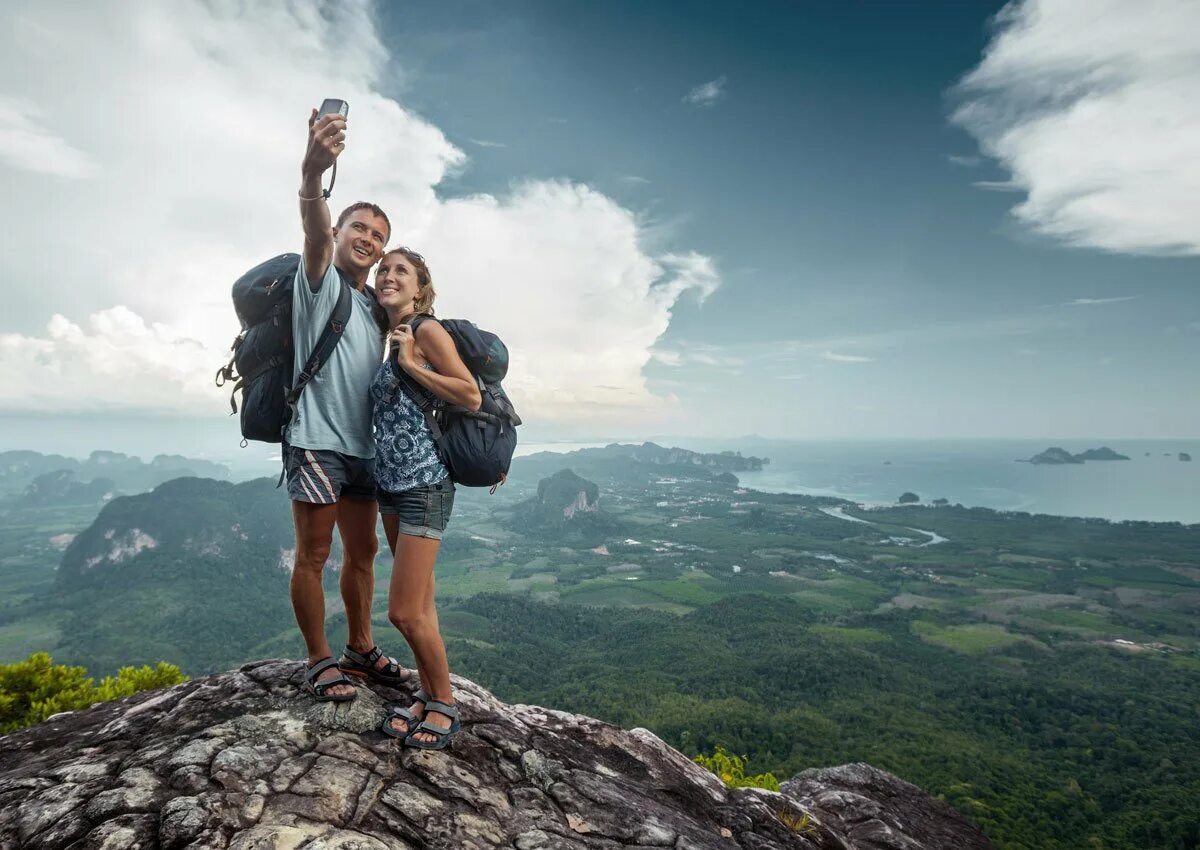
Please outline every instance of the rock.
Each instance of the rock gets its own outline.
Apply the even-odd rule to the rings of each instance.
[[[1079,464],[1089,461],[1106,461],[1131,460],[1128,456],[1120,454],[1108,447],[1089,449],[1074,455],[1060,447],[1051,447],[1030,459],[1029,463],[1040,464]]]
[[[1178,452],[1178,460],[1184,462],[1189,462],[1193,460],[1190,454],[1186,452]]]
[[[1096,449],[1089,449],[1076,455],[1075,458],[1080,461],[1098,461],[1131,460],[1128,456],[1116,452],[1108,447],[1103,447]]]
[[[871,848],[875,850],[933,850],[938,847],[959,850],[989,850],[991,843],[944,802],[931,797],[916,786],[866,764],[857,763],[831,768],[806,770],[781,785],[781,793],[818,820],[826,828],[846,842],[848,848]]]
[[[407,697],[389,689],[360,686],[358,699],[348,705],[317,704],[298,690],[300,663],[272,660],[64,715],[0,739],[0,847],[57,848],[75,847],[360,850],[394,850],[514,848],[518,850],[600,850],[639,847],[709,850],[752,847],[756,850],[986,850],[991,846],[978,830],[944,804],[904,781],[864,764],[806,771],[784,785],[784,794],[749,788],[732,790],[646,729],[622,730],[594,719],[535,706],[505,704],[469,680],[454,678],[456,696],[462,708],[463,728],[446,752],[411,751],[378,731],[386,702]]]
[[[1029,462],[1035,464],[1045,464],[1049,465],[1066,464],[1077,464],[1085,462],[1060,447],[1052,447],[1030,458]]]
[[[898,502],[900,504],[914,504],[920,502],[920,497],[916,494],[910,491],[907,491],[899,497]]]

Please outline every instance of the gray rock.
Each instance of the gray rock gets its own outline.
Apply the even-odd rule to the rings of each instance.
[[[756,789],[731,789],[645,729],[623,730],[594,719],[536,706],[506,705],[467,679],[453,680],[464,724],[447,752],[409,750],[378,731],[386,702],[409,694],[363,686],[350,705],[317,704],[299,691],[300,665],[275,659],[74,713],[0,739],[0,847],[215,848],[222,850],[395,850],[515,848],[519,850],[618,850],[633,847],[715,850],[726,848],[829,850],[990,850],[991,844],[962,817],[910,784],[863,764],[805,772],[785,784],[783,795]]]

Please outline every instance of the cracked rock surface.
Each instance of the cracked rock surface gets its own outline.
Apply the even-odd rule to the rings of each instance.
[[[442,753],[409,749],[378,731],[386,702],[408,704],[410,692],[362,686],[354,703],[316,703],[299,691],[301,665],[296,661],[271,660],[52,718],[37,726],[0,738],[0,848],[193,848],[343,850],[515,848],[519,850],[606,850],[626,847],[856,850],[991,850],[987,839],[949,807],[890,774],[860,764],[803,772],[785,784],[782,795],[755,789],[732,789],[645,730],[623,730],[594,719],[535,706],[507,705],[465,678],[453,680],[464,726]]]

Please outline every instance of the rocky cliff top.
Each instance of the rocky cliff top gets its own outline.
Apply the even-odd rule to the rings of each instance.
[[[454,679],[465,725],[446,753],[409,750],[377,731],[386,702],[408,696],[388,689],[360,687],[358,699],[348,705],[316,704],[298,691],[300,665],[293,661],[271,660],[54,718],[0,739],[0,848],[292,848],[358,850],[417,848],[511,848],[537,850],[638,847],[836,850],[983,850],[992,846],[978,831],[945,804],[891,775],[862,764],[804,772],[784,784],[782,794],[753,789],[731,789],[644,729],[623,730],[588,717],[533,706],[507,705],[467,679]]]

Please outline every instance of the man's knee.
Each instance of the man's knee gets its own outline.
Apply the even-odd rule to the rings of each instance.
[[[374,563],[379,549],[377,540],[372,536],[369,540],[357,542],[351,545],[343,544],[345,565],[347,569],[373,570]]]
[[[326,543],[312,543],[298,547],[296,552],[295,569],[313,571],[318,573],[322,572],[330,554],[332,544]]]

